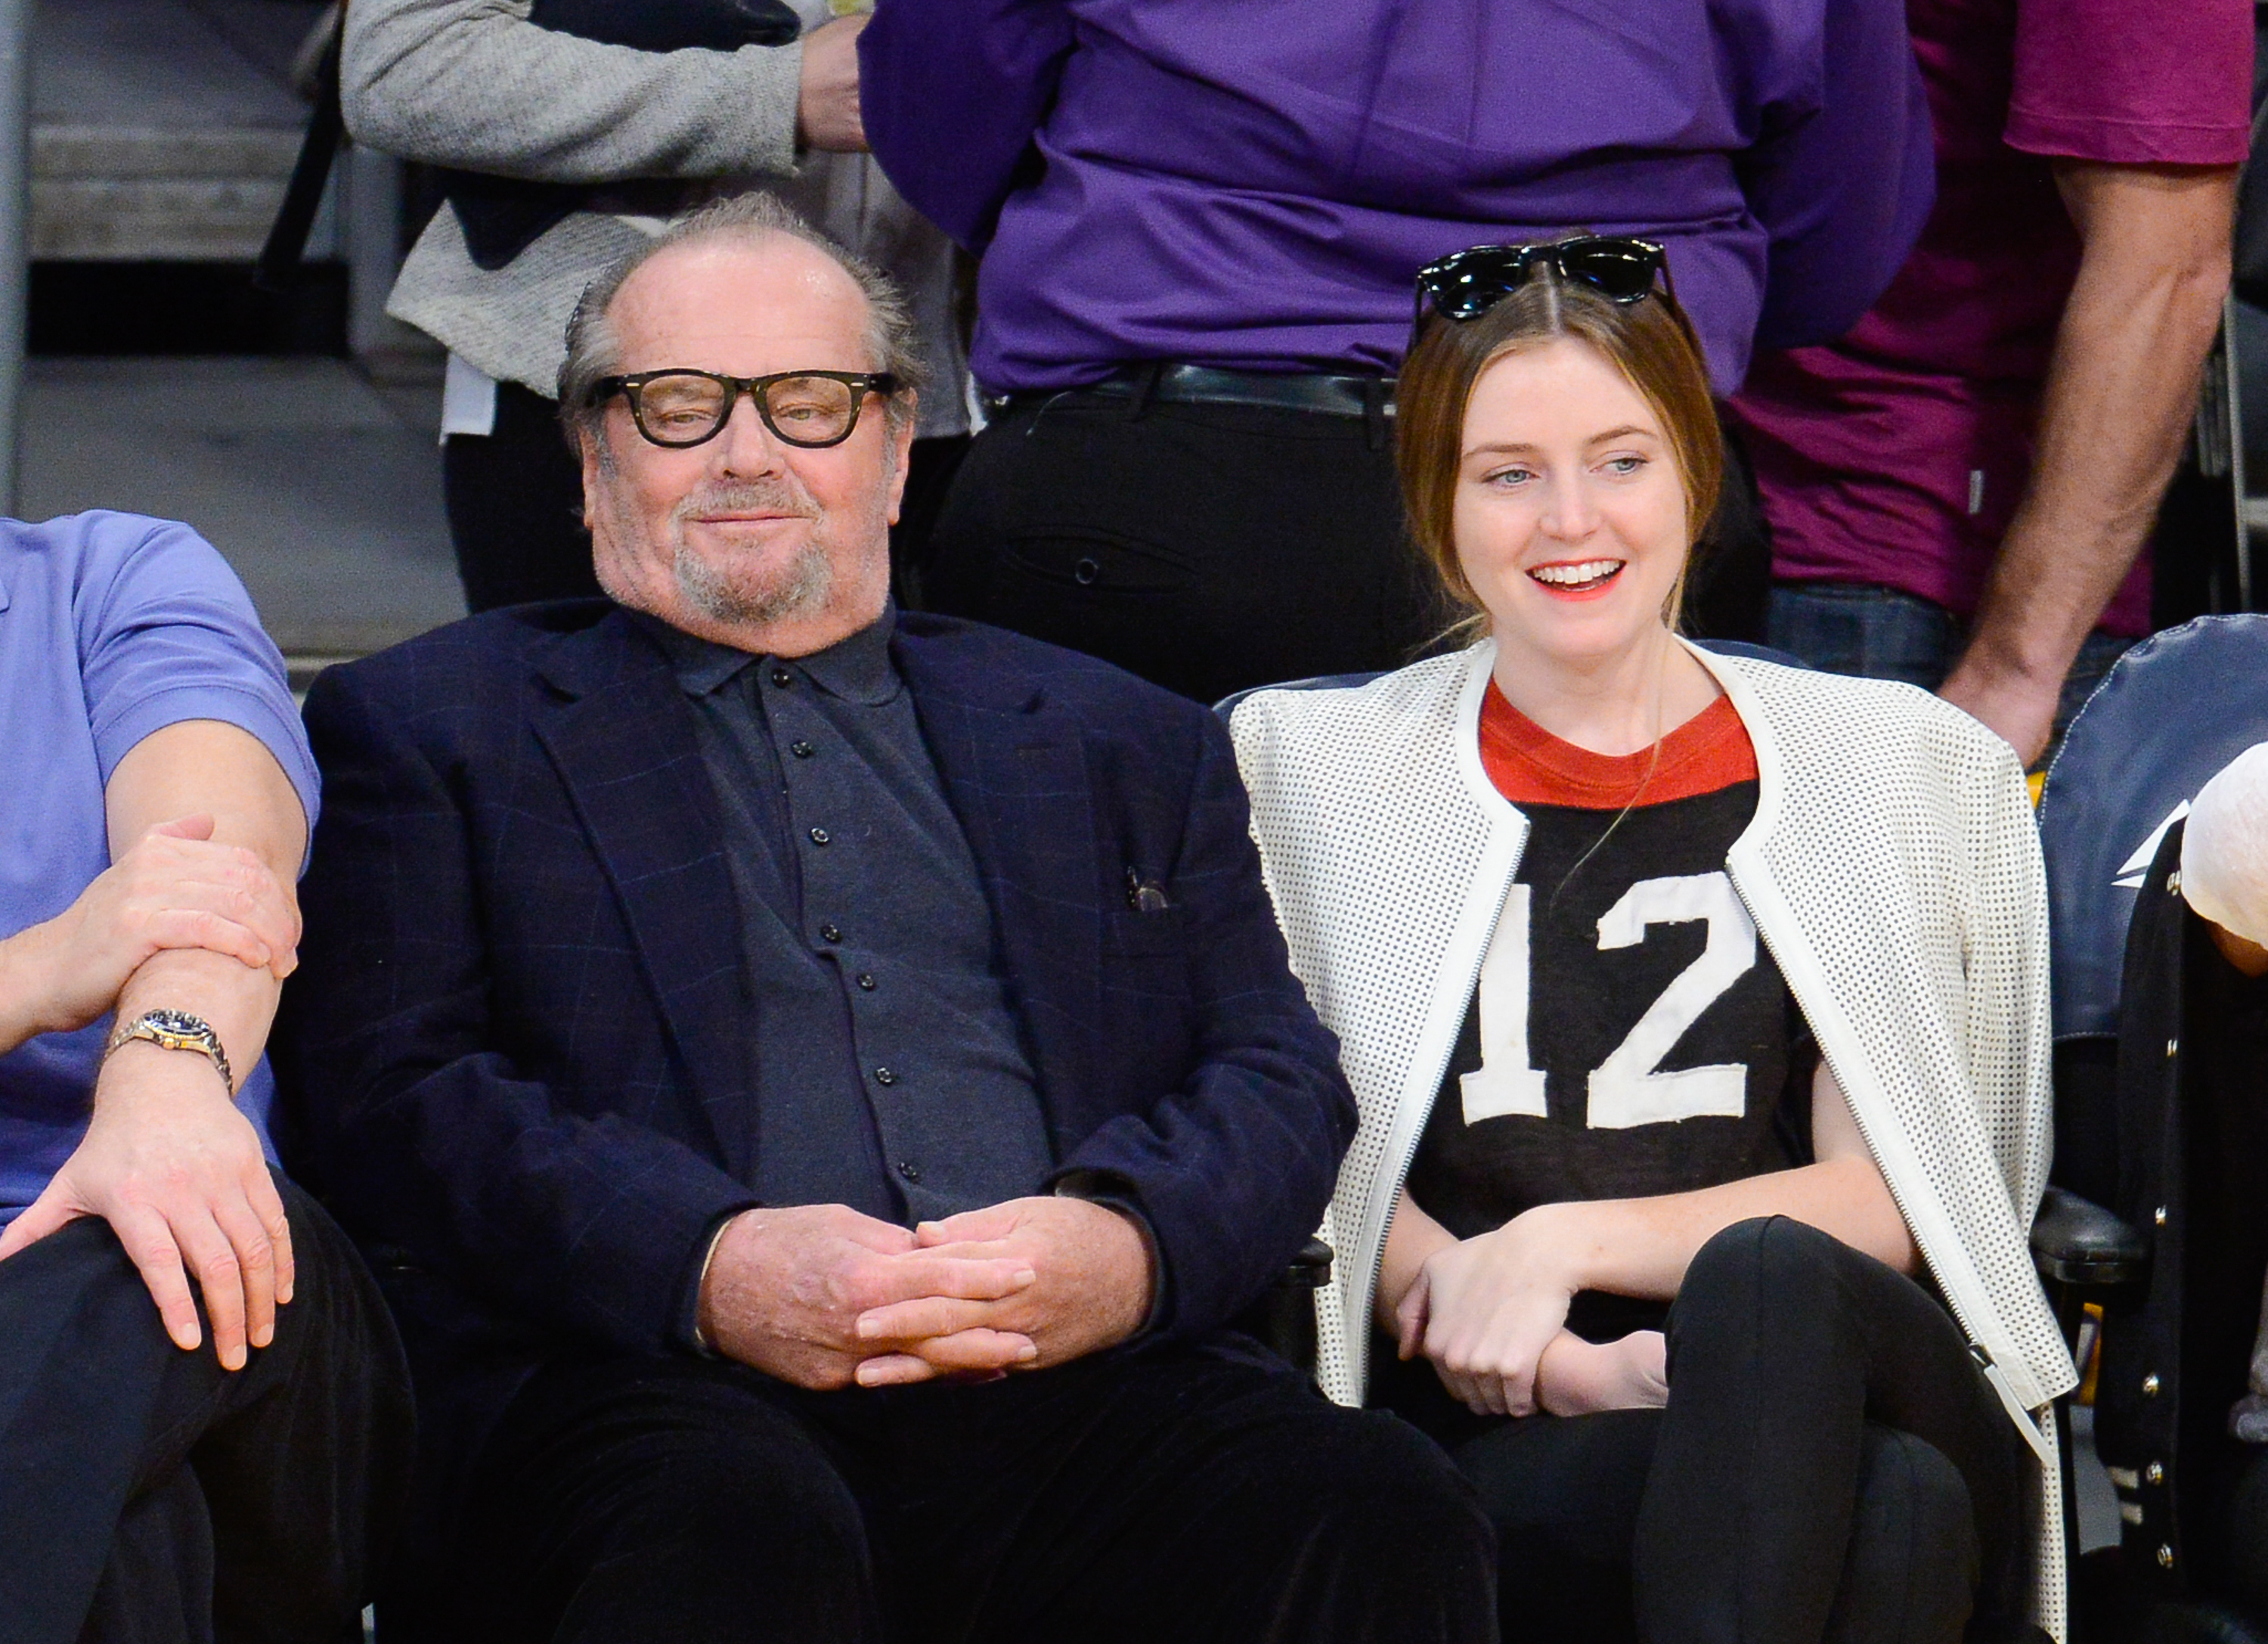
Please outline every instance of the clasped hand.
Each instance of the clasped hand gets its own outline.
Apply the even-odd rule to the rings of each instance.
[[[8,1016],[20,1018],[20,1035],[76,1030],[111,1010],[127,982],[144,963],[163,950],[202,949],[232,958],[252,969],[268,969],[279,983],[296,967],[300,924],[295,898],[252,851],[210,842],[214,818],[199,814],[157,825],[95,878],[63,913],[9,940],[22,992]]]
[[[1663,1404],[1667,1397],[1663,1338],[1659,1331],[1640,1331],[1607,1344],[1591,1344],[1565,1329],[1569,1306],[1580,1284],[1550,1219],[1531,1213],[1485,1235],[1445,1243],[1427,1257],[1394,1311],[1400,1357],[1425,1356],[1453,1397],[1479,1414],[1528,1416],[1541,1411],[1561,1416]]]
[[[747,1211],[729,1223],[714,1252],[700,1302],[703,1332],[716,1351],[798,1385],[818,1390],[905,1384],[947,1375],[979,1378],[1062,1363],[1125,1339],[1146,1316],[1152,1283],[1147,1244],[1134,1223],[1112,1210],[1076,1198],[1037,1197],[1012,1200],[909,1230],[836,1205]]]

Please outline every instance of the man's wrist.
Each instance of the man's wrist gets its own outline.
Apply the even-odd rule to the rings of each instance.
[[[146,1043],[167,1052],[195,1055],[204,1059],[220,1079],[224,1092],[232,1098],[237,1089],[237,1079],[217,1031],[202,1017],[185,1011],[163,1007],[144,1010],[119,1021],[104,1049],[106,1061],[133,1043]]]
[[[28,927],[0,942],[0,1049],[43,1035],[70,1030],[85,1023],[70,1020],[58,996],[50,928],[54,920]]]

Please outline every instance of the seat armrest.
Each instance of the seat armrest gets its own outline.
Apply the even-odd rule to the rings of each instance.
[[[1310,1237],[1292,1259],[1281,1282],[1285,1286],[1317,1291],[1329,1284],[1333,1272],[1335,1254],[1331,1247],[1320,1238]]]
[[[2029,1240],[2036,1264],[2043,1279],[2066,1285],[2093,1288],[2108,1288],[2135,1283],[2146,1276],[2151,1249],[2146,1236],[2108,1210],[2065,1190],[2051,1186],[2044,1194]]]

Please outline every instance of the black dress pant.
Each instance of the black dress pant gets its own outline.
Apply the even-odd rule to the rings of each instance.
[[[1470,1489],[1434,1445],[1393,1417],[1334,1407],[1288,1368],[1239,1338],[1102,1359],[983,1383],[812,1394],[720,1360],[617,1358],[552,1368],[519,1395],[477,1463],[454,1583],[454,1637],[488,1644],[682,1644],[1092,1641],[1470,1641],[1494,1639],[1493,1546]]]
[[[361,1638],[359,1614],[404,1507],[414,1435],[407,1368],[386,1306],[351,1244],[314,1202],[279,1176],[297,1259],[294,1301],[278,1309],[276,1338],[238,1373],[221,1370],[210,1343],[187,1353],[170,1343],[141,1279],[106,1221],[81,1219],[0,1264],[0,1644],[335,1644]]]
[[[600,592],[593,566],[591,538],[583,524],[580,469],[565,442],[556,402],[514,383],[498,382],[492,432],[487,436],[452,434],[444,442],[444,498],[460,574],[470,612],[539,601],[593,596]],[[894,579],[901,604],[922,609],[918,566],[946,483],[969,441],[966,436],[942,436],[914,441],[900,523],[891,533]]]
[[[1946,1310],[1914,1281],[1800,1222],[1776,1218],[1742,1223],[1716,1236],[1693,1261],[1668,1323],[1670,1391],[1667,1408],[1566,1418],[1473,1419],[1454,1425],[1420,1411],[1475,1483],[1498,1534],[1504,1644],[1572,1639],[1676,1644],[1932,1644],[2029,1638],[2034,1460]]]
[[[1165,687],[1208,703],[1247,687],[1314,675],[1395,668],[1425,653],[1454,618],[1407,540],[1386,424],[1319,411],[1233,405],[1160,403],[1083,391],[1015,403],[978,435],[954,481],[933,534],[925,589],[932,608],[988,622],[1108,660]]]

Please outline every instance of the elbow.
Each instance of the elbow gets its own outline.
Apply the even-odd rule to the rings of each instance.
[[[403,100],[387,97],[383,90],[385,75],[351,55],[343,55],[341,64],[340,90],[342,120],[348,135],[357,145],[391,154],[404,154],[403,134],[397,123],[403,110]]]

